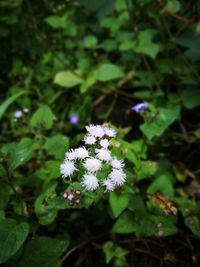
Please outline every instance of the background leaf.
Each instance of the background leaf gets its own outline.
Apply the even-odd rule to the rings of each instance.
[[[0,248],[1,246],[0,255],[0,263],[4,263],[5,262],[18,251],[26,239],[29,232],[29,225],[26,223],[22,222],[20,223],[12,219],[7,219],[3,220],[0,220]]]
[[[45,236],[37,236],[37,237],[27,243],[21,263],[21,267],[48,267],[53,266],[56,264],[63,252],[65,252],[69,244],[69,238],[65,237],[65,240],[60,240],[58,239]]]
[[[40,106],[33,115],[31,119],[30,123],[32,127],[44,127],[46,129],[50,129],[52,127],[53,123],[56,118],[54,114],[52,112],[49,106],[42,104],[44,105],[40,105]]]
[[[62,71],[57,73],[54,79],[54,83],[66,88],[69,88],[74,87],[82,83],[84,81],[79,77],[78,73],[76,76],[74,73],[75,72],[67,71]]]

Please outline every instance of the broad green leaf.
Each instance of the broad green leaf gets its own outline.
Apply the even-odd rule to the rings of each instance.
[[[152,194],[158,191],[159,191],[165,194],[170,197],[172,197],[174,194],[173,181],[174,179],[171,173],[169,172],[165,172],[157,177],[151,184],[148,188],[147,192],[148,194]]]
[[[166,6],[164,7],[164,11],[169,13],[173,13],[171,14],[178,12],[180,10],[181,6],[180,2],[176,0],[168,0]]]
[[[54,221],[55,217],[56,219],[58,209],[55,207],[54,202],[54,201],[56,197],[56,191],[55,193],[56,184],[55,184],[51,186],[40,195],[37,198],[34,205],[36,214],[37,215],[39,219],[39,223],[42,225],[47,225]]]
[[[147,55],[151,57],[153,59],[155,59],[157,55],[160,50],[160,44],[153,42],[153,38],[155,35],[155,31],[151,29],[146,29],[148,30],[140,31],[138,36],[138,40],[135,41],[134,46],[134,51],[138,53],[142,53]]]
[[[185,223],[187,227],[191,230],[194,235],[200,239],[200,222],[198,218],[199,217],[197,217],[193,215],[191,216],[190,216],[186,218],[185,219]]]
[[[119,66],[111,64],[103,64],[97,69],[96,74],[97,80],[104,82],[121,78],[124,74],[122,70]]]
[[[10,164],[9,165],[10,169],[14,170],[14,169],[23,164],[30,159],[34,151],[38,148],[38,144],[32,139],[28,138],[24,138],[18,143],[11,143],[4,146],[3,145],[2,151],[7,154],[9,155],[9,160]]]
[[[30,123],[32,127],[44,127],[46,129],[50,129],[53,125],[54,120],[56,120],[56,118],[49,106],[42,104],[36,111],[33,115],[31,119]]]
[[[146,208],[144,202],[142,198],[139,194],[130,194],[129,197],[128,209],[134,212],[139,215],[141,214],[142,215],[146,214]]]
[[[198,128],[198,129],[194,131],[194,135],[199,139],[200,139],[200,128]]]
[[[35,172],[35,176],[46,181],[60,177],[60,161],[50,160],[45,162],[42,168]]]
[[[63,87],[69,88],[74,87],[82,83],[83,81],[82,77],[81,79],[77,72],[67,71],[62,71],[57,73],[54,79],[54,83],[59,85]],[[76,72],[77,74],[77,75],[75,74]]]
[[[128,233],[134,233],[136,229],[137,225],[135,222],[135,214],[133,212],[129,211],[125,211],[125,212],[121,214],[119,218],[117,220],[112,229],[113,232],[115,233],[119,233],[123,234]]]
[[[112,212],[115,218],[119,216],[124,210],[128,205],[129,199],[128,201],[128,196],[127,194],[123,194],[115,192],[112,192],[109,197],[109,201]]]
[[[105,243],[104,244],[102,247],[104,254],[105,252],[106,261],[107,265],[115,256],[115,244],[114,246],[113,242],[109,241]]]
[[[125,157],[132,163],[136,166],[139,167],[140,165],[140,160],[134,148],[134,145],[131,143],[127,142],[123,140],[120,140],[120,148],[124,153],[124,157]]]
[[[29,232],[29,226],[27,223],[21,222],[21,223],[16,221],[12,219],[7,219],[3,220],[0,220],[0,248],[1,246],[0,253],[0,263],[4,263],[5,262],[17,252],[22,245],[26,239]]]
[[[136,178],[138,181],[143,179],[147,179],[151,178],[154,173],[158,170],[158,163],[154,161],[142,161],[140,167],[135,169],[137,175]]]
[[[50,267],[54,266],[58,263],[59,259],[59,258],[67,249],[69,245],[69,237],[66,236],[66,238],[62,240],[57,239],[45,236],[38,236],[28,242],[25,248],[24,252],[23,257],[20,263],[20,266],[25,267]]]
[[[2,103],[0,105],[0,119],[1,119],[7,108],[18,98],[23,95],[27,93],[28,92],[22,91],[20,92],[19,92],[11,96]]]
[[[50,16],[46,18],[45,19],[45,20],[47,23],[48,24],[53,28],[57,29],[58,28],[62,28],[66,27],[66,17],[62,16],[64,17],[56,16]]]
[[[173,38],[172,41],[184,47],[188,48],[185,53],[186,57],[187,57],[193,62],[199,61],[200,59],[200,48],[199,50],[200,43],[200,39],[198,35],[196,33],[196,24],[194,24],[186,28],[186,30],[185,30],[179,35]],[[189,71],[188,69],[187,72]]]
[[[176,107],[168,108],[161,108],[159,111],[159,113],[152,122],[147,122],[143,123],[140,127],[141,131],[146,135],[149,140],[150,140],[155,137],[161,136],[164,132],[173,122],[179,118],[180,114],[180,106],[174,106]]]
[[[161,225],[159,226],[162,228],[163,232],[163,236],[168,236],[176,234],[178,231],[177,227],[176,227],[175,223],[177,223],[177,217],[175,216],[169,216],[171,217],[163,216],[152,216],[153,218],[153,222],[154,220],[155,226]]]
[[[187,109],[191,109],[194,108],[198,106],[200,106],[200,91],[199,89],[195,89],[191,88],[190,89],[186,89],[182,92],[181,96],[182,102],[183,100],[183,104]]]
[[[96,37],[92,35],[88,36],[87,35],[84,39],[84,46],[87,48],[95,48],[97,44],[98,41]]]
[[[66,151],[68,150],[69,146],[69,141],[68,137],[61,135],[55,135],[57,136],[49,137],[46,141],[44,147],[49,155],[51,155],[55,156],[56,159],[63,159]]]

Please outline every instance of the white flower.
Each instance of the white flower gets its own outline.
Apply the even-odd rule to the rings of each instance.
[[[14,118],[17,119],[21,118],[23,116],[23,112],[20,110],[18,110],[14,112]]]
[[[95,137],[97,137],[102,138],[104,135],[104,129],[99,125],[94,125],[90,124],[89,126],[86,126],[86,130],[90,133],[89,134]]]
[[[70,160],[65,160],[63,164],[61,164],[60,169],[60,171],[62,175],[62,177],[66,178],[67,177],[73,174],[73,172],[77,170],[73,162],[69,161]]]
[[[100,142],[101,147],[104,147],[102,148],[107,149],[109,145],[109,141],[106,139],[102,139]]]
[[[71,149],[70,151],[65,154],[65,157],[66,159],[71,161],[72,159],[72,161],[77,159],[77,152],[76,154],[75,150]]]
[[[102,164],[101,161],[95,158],[89,158],[85,160],[84,164],[83,164],[86,169],[90,172],[94,172],[98,171],[101,167]]]
[[[84,159],[88,157],[89,157],[89,155],[87,149],[84,147],[80,147],[76,149],[75,148],[76,157],[79,159]]]
[[[124,164],[123,160],[119,160],[115,158],[111,161],[111,166],[116,169],[122,169],[124,166]]]
[[[109,177],[116,186],[120,186],[125,182],[126,174],[121,170],[113,169],[109,175]]]
[[[115,187],[115,186],[114,182],[110,179],[106,179],[103,183],[103,184],[106,188],[107,193],[108,192],[110,192],[114,191]]]
[[[95,152],[97,154],[96,157],[102,161],[108,162],[107,161],[111,160],[111,152],[108,150],[103,148],[101,149],[96,149]]]
[[[29,111],[29,109],[28,108],[24,108],[23,111],[23,112],[28,113]]]
[[[104,130],[105,135],[111,137],[115,137],[116,135],[116,131],[114,129],[105,127],[103,128]]]
[[[83,177],[83,179],[82,183],[84,186],[86,190],[88,190],[93,191],[97,189],[99,184],[98,185],[98,180],[96,176],[94,174],[88,173],[89,174],[85,174]]]
[[[93,136],[89,135],[87,136],[85,136],[84,140],[85,144],[90,145],[95,144],[96,140],[97,139]]]

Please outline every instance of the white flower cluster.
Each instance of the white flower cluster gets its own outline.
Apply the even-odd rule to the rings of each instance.
[[[78,171],[77,166],[77,162],[81,162],[83,167],[86,171],[82,178],[82,184],[87,191],[93,191],[97,189],[101,184],[105,187],[105,191],[109,192],[114,191],[117,187],[122,186],[126,179],[126,175],[123,169],[124,168],[124,164],[123,160],[119,160],[115,157],[113,157],[109,148],[110,143],[110,139],[116,136],[116,131],[113,129],[106,126],[96,125],[90,125],[86,127],[87,133],[83,140],[85,146],[73,149],[66,153],[64,162],[61,164],[60,169],[63,178],[71,176],[74,172]],[[107,178],[100,183],[99,179],[97,177],[97,172],[102,168],[105,163],[111,168],[110,172]]]

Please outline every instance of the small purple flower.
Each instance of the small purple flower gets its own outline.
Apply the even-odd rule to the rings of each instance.
[[[69,117],[69,120],[70,124],[75,125],[77,125],[79,122],[79,115],[75,114],[71,114]]]
[[[131,110],[133,110],[137,113],[138,113],[143,110],[145,110],[149,108],[149,104],[146,102],[142,103],[140,103],[133,106],[132,106]]]

